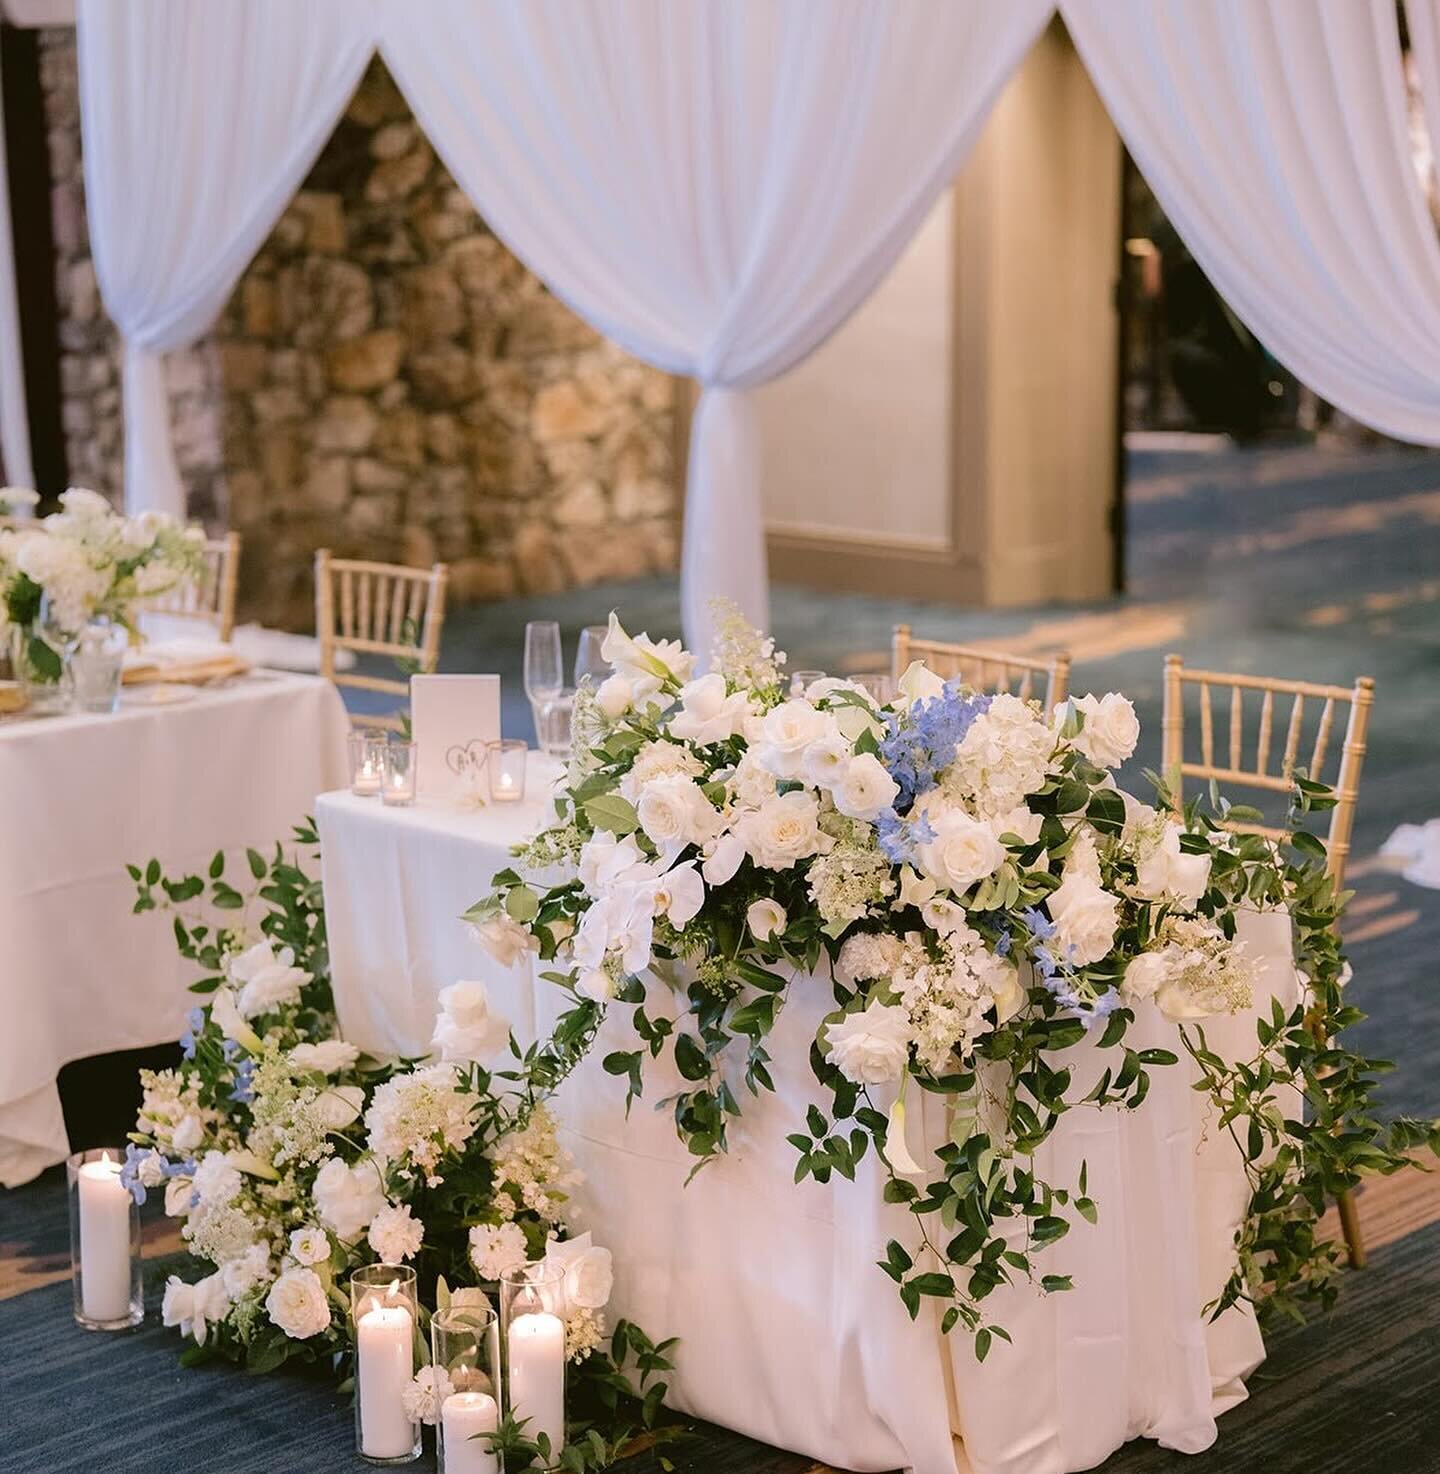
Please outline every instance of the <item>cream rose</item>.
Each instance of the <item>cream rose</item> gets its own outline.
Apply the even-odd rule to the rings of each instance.
[[[953,808],[936,813],[931,810],[924,815],[934,837],[916,846],[916,859],[921,872],[937,883],[960,895],[976,882],[993,874],[1006,860],[1007,852],[989,825],[973,818],[961,809]]]
[[[537,949],[537,944],[529,932],[506,913],[498,911],[472,927],[476,938],[502,967],[513,967],[532,950]]]
[[[612,674],[601,683],[596,692],[596,698],[602,712],[612,721],[617,719],[630,709],[633,697],[633,685],[626,676],[618,674]]]
[[[636,813],[641,829],[658,849],[675,853],[689,844],[702,845],[712,836],[719,822],[719,815],[693,778],[680,775],[669,775],[655,780],[646,786],[639,798]]]
[[[290,1053],[291,1060],[297,1067],[308,1070],[314,1070],[327,1075],[338,1073],[353,1066],[361,1054],[357,1046],[339,1039],[330,1039],[314,1043],[305,1043],[295,1046]]]
[[[323,1284],[317,1274],[308,1267],[296,1267],[283,1272],[272,1286],[265,1300],[266,1311],[271,1321],[288,1336],[302,1340],[325,1331],[330,1323],[330,1308]]]
[[[1131,702],[1120,694],[1111,692],[1100,698],[1088,695],[1073,699],[1075,707],[1085,718],[1081,732],[1073,739],[1073,745],[1096,765],[1105,768],[1117,767],[1132,755],[1138,742],[1140,727]]]
[[[832,1062],[846,1078],[857,1084],[880,1084],[898,1080],[906,1067],[911,1033],[908,1015],[903,1007],[872,1002],[862,1011],[846,1015],[841,1021],[824,1026],[826,1046]]]
[[[873,820],[892,806],[899,793],[899,786],[876,756],[871,753],[862,753],[852,758],[840,780],[833,786],[832,798],[836,808],[847,817],[864,820]]]
[[[613,1262],[610,1250],[593,1244],[592,1235],[587,1232],[576,1238],[564,1241],[550,1240],[546,1245],[545,1260],[547,1267],[561,1271],[564,1277],[564,1294],[568,1310],[600,1310],[608,1303],[613,1289]]]
[[[1120,990],[1123,997],[1129,1002],[1139,1002],[1153,997],[1170,976],[1170,963],[1166,948],[1137,955],[1128,963],[1121,981]]]
[[[1167,824],[1159,841],[1137,867],[1137,893],[1148,899],[1158,900],[1170,898],[1193,910],[1208,888],[1212,858],[1207,854],[1194,854],[1183,851],[1180,846],[1181,831],[1178,825]]]
[[[442,1060],[459,1062],[484,1061],[506,1046],[509,1038],[509,1023],[491,1010],[486,985],[481,981],[461,980],[443,989],[437,998],[440,1006],[431,1042],[432,1048]]]
[[[375,1216],[386,1205],[379,1166],[372,1160],[364,1160],[352,1168],[338,1158],[332,1158],[320,1168],[313,1185],[313,1195],[318,1215],[322,1223],[344,1242],[352,1243],[364,1233]]]
[[[745,817],[740,828],[745,848],[756,865],[771,869],[789,869],[800,860],[829,849],[831,841],[818,828],[819,806],[813,795],[799,791],[792,791],[767,801],[760,809]]]
[[[1059,887],[1047,898],[1050,915],[1056,926],[1055,949],[1061,959],[1079,968],[1098,961],[1107,955],[1113,946],[1118,920],[1118,899],[1085,874],[1068,874]]]
[[[792,699],[775,708],[764,718],[760,740],[755,755],[760,766],[778,778],[794,781],[802,777],[806,749],[832,734],[836,730],[833,718],[803,700]]]
[[[701,747],[728,740],[743,731],[751,710],[748,696],[743,692],[728,693],[725,678],[718,673],[713,672],[686,684],[680,692],[682,710],[673,717],[670,725],[673,736],[692,742]]]
[[[331,1243],[325,1231],[317,1226],[307,1226],[292,1231],[288,1245],[290,1256],[301,1266],[310,1266],[328,1259],[331,1253]]]

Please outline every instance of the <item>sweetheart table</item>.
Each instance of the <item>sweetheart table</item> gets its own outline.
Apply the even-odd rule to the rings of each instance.
[[[222,687],[127,687],[119,712],[105,715],[72,714],[0,721],[0,1018],[0,1184],[16,1186],[69,1154],[55,1078],[62,1064],[95,1054],[159,1044],[177,1039],[193,996],[185,991],[194,969],[177,955],[168,916],[132,916],[135,891],[124,866],[157,857],[170,874],[204,869],[216,850],[268,849],[312,808],[316,795],[345,779],[348,722],[334,685],[316,677],[257,672]]]
[[[991,1318],[1013,1334],[978,1365],[962,1332],[943,1339],[929,1304],[914,1323],[876,1264],[889,1237],[914,1245],[911,1215],[883,1202],[873,1153],[850,1181],[793,1183],[795,1153],[784,1136],[799,1129],[815,1088],[805,1056],[830,1000],[825,982],[798,979],[769,1039],[776,1093],[745,1099],[729,1153],[683,1185],[693,1163],[657,1102],[681,1082],[658,1065],[647,1070],[646,1096],[626,1117],[623,1084],[599,1065],[610,1050],[635,1047],[627,1007],[613,1009],[592,1052],[559,1091],[555,1112],[585,1180],[574,1196],[581,1220],[616,1254],[615,1310],[658,1336],[680,1336],[670,1400],[685,1411],[848,1470],[951,1474],[1056,1474],[1090,1467],[1137,1435],[1192,1453],[1214,1441],[1216,1415],[1245,1397],[1244,1380],[1265,1354],[1251,1310],[1237,1306],[1212,1325],[1201,1312],[1229,1276],[1231,1238],[1244,1206],[1244,1180],[1226,1137],[1212,1128],[1185,1064],[1152,1070],[1152,1090],[1141,1111],[1073,1109],[1042,1149],[1039,1167],[1052,1182],[1075,1177],[1084,1161],[1100,1217],[1043,1252],[1044,1271],[1074,1275],[1075,1289],[1043,1299],[1026,1285],[1002,1289],[985,1302]],[[344,1036],[371,1052],[425,1052],[440,989],[461,978],[482,978],[523,1043],[546,1031],[566,999],[529,961],[504,969],[473,940],[460,917],[509,861],[509,849],[545,823],[552,768],[533,754],[525,803],[469,812],[426,800],[402,810],[343,793],[326,794],[317,806],[335,994]],[[1282,913],[1242,918],[1252,955],[1262,963],[1256,1006],[1295,996],[1287,917]],[[1207,1037],[1220,1053],[1255,1045],[1251,1017],[1208,1020]],[[910,1127],[933,1148],[945,1139],[944,1103],[923,1095]],[[1175,1045],[1175,1028],[1145,1009],[1130,1034],[1135,1047]],[[1083,1043],[1070,1052],[1078,1080],[1092,1063]],[[651,981],[651,1014],[664,1010],[663,983]]]

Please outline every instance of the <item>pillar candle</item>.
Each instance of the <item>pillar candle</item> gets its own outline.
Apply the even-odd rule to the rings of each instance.
[[[376,1458],[400,1458],[410,1453],[415,1445],[415,1428],[404,1410],[403,1395],[413,1376],[413,1325],[410,1313],[404,1306],[377,1304],[360,1317],[357,1324],[357,1394],[360,1400],[361,1454]]]
[[[558,1454],[564,1440],[564,1325],[557,1316],[548,1312],[531,1312],[517,1316],[510,1324],[508,1339],[511,1414],[517,1420],[528,1419],[524,1428],[525,1435],[534,1441],[542,1432],[549,1436],[552,1457]]]
[[[120,1181],[120,1163],[105,1155],[100,1162],[86,1162],[78,1168],[82,1310],[86,1319],[99,1322],[113,1322],[128,1319],[131,1307],[131,1193]]]
[[[444,1474],[499,1474],[500,1466],[498,1457],[484,1440],[472,1438],[475,1434],[492,1433],[498,1429],[499,1415],[495,1399],[488,1394],[477,1392],[458,1392],[446,1397],[441,1410],[441,1430],[444,1457],[443,1464]]]

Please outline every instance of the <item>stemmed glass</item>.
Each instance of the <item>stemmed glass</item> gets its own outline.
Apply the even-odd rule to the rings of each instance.
[[[560,627],[557,621],[529,621],[525,627],[524,685],[538,729],[540,709],[564,690],[563,661]]]
[[[580,687],[588,677],[596,687],[611,674],[611,666],[601,653],[604,640],[608,632],[608,627],[603,625],[593,625],[583,628],[580,635],[574,671],[576,688]]]

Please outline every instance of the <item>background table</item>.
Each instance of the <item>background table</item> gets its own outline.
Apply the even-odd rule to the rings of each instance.
[[[628,1008],[613,1010],[590,1057],[563,1086],[556,1103],[566,1141],[587,1179],[575,1198],[583,1223],[616,1253],[615,1314],[633,1318],[653,1334],[681,1336],[672,1400],[692,1413],[850,1470],[916,1469],[917,1474],[1053,1474],[1090,1467],[1129,1438],[1145,1435],[1190,1452],[1215,1439],[1215,1415],[1244,1397],[1244,1379],[1264,1356],[1258,1331],[1247,1307],[1208,1325],[1201,1310],[1228,1277],[1232,1236],[1244,1203],[1244,1182],[1224,1134],[1210,1131],[1185,1066],[1156,1070],[1142,1111],[1074,1109],[1042,1149],[1038,1166],[1061,1186],[1085,1163],[1100,1216],[1043,1253],[1045,1272],[1074,1274],[1076,1289],[1043,1300],[1026,1286],[997,1292],[987,1310],[1015,1336],[977,1365],[967,1336],[941,1339],[933,1304],[912,1324],[877,1261],[888,1238],[915,1241],[909,1214],[883,1203],[873,1155],[850,1182],[793,1184],[794,1152],[785,1140],[817,1092],[806,1061],[809,1044],[829,1005],[828,987],[799,980],[770,1040],[776,1094],[746,1099],[729,1154],[683,1186],[692,1163],[656,1101],[680,1085],[670,1068],[651,1066],[644,1100],[625,1118],[623,1084],[599,1068],[605,1052],[634,1046]],[[417,1053],[427,1048],[438,990],[461,977],[482,977],[523,1041],[548,1027],[565,998],[526,964],[500,969],[458,919],[549,811],[536,765],[525,804],[466,813],[430,803],[399,811],[345,794],[325,795],[318,807],[334,986],[345,1036],[370,1051]],[[1253,952],[1265,962],[1260,993],[1294,996],[1287,916],[1243,917]],[[1212,1048],[1254,1047],[1252,1020],[1211,1021]],[[944,1103],[922,1094],[919,1127],[930,1150],[945,1139]],[[1137,1047],[1175,1043],[1175,1029],[1146,1009],[1131,1036]],[[1072,1054],[1080,1084],[1096,1053],[1081,1044]]]
[[[185,991],[194,969],[178,957],[168,916],[132,916],[135,892],[124,866],[158,857],[169,873],[202,868],[217,849],[270,848],[310,811],[318,794],[345,780],[347,716],[333,685],[319,678],[259,672],[230,686],[199,690],[177,704],[129,704],[109,716],[74,715],[0,723],[0,1042],[0,1181],[10,1187],[65,1157],[68,1149],[55,1079],[62,1064],[94,1054],[155,1045],[177,1037],[193,998]]]

